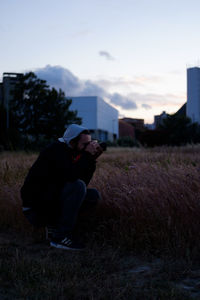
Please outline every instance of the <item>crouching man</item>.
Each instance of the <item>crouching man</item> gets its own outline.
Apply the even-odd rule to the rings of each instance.
[[[32,225],[37,226],[46,226],[51,234],[50,243],[51,246],[68,250],[81,250],[85,247],[81,243],[73,238],[73,231],[79,210],[83,207],[95,207],[100,197],[99,193],[96,189],[86,188],[92,177],[96,167],[96,159],[102,154],[103,149],[96,141],[92,141],[88,130],[80,125],[73,124],[68,126],[62,138],[48,146],[42,151],[30,169],[21,190],[21,196],[23,204],[23,213]]]

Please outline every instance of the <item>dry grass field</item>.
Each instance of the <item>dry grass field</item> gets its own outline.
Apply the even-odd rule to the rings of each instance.
[[[22,215],[19,191],[28,170],[37,157],[37,153],[12,153],[4,152],[0,154],[0,299],[65,299],[69,300],[129,299],[186,299],[200,299],[200,145],[191,145],[186,147],[159,147],[150,149],[134,148],[110,148],[99,158],[96,172],[89,186],[98,188],[101,193],[102,200],[96,212],[80,214],[76,230],[86,243],[87,249],[82,253],[71,253],[61,250],[51,249],[45,239],[44,229],[36,230],[30,226]]]

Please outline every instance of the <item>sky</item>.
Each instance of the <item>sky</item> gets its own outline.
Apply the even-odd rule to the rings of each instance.
[[[199,16],[200,6],[200,0],[87,0],[0,0],[0,81],[4,72],[35,72],[39,78],[47,80],[48,84],[64,91],[66,96],[99,96],[119,110],[119,117],[143,118],[146,123],[152,123],[155,115],[161,114],[164,110],[168,113],[175,113],[186,101],[186,71],[187,67],[200,65],[200,20]]]

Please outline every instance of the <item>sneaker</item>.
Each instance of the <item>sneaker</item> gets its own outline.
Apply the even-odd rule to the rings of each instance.
[[[85,249],[83,248],[85,248],[83,244],[78,241],[76,241],[68,237],[65,237],[63,240],[59,241],[52,241],[50,242],[50,246],[57,248],[63,249],[66,250],[78,250],[80,251]]]
[[[46,228],[45,226],[46,236],[46,240],[51,240],[52,238],[53,233],[57,230],[56,229],[54,226],[47,226]]]

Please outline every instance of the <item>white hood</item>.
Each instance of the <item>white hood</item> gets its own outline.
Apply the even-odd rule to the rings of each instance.
[[[69,142],[73,139],[77,137],[80,133],[86,130],[88,130],[88,129],[79,125],[75,124],[70,124],[72,125],[69,125],[64,133],[63,137],[58,139],[60,142],[64,142],[65,143],[69,146],[70,146]]]

